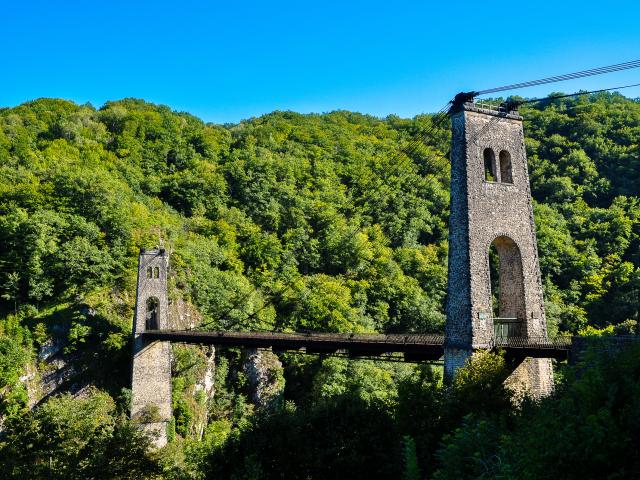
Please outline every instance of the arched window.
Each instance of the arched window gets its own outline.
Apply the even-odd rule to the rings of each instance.
[[[493,312],[494,324],[494,330],[496,337],[519,337],[525,334],[526,328],[524,324],[526,315],[523,271],[522,260],[520,250],[515,242],[506,236],[500,236],[495,239],[490,246],[488,254],[488,264],[490,275],[490,296],[491,304],[488,309]]]
[[[146,278],[151,279],[153,275],[153,272],[152,267],[147,267],[146,272]]]
[[[491,148],[485,148],[483,153],[484,161],[484,173],[486,181],[496,181],[495,168],[495,154]]]
[[[500,169],[500,176],[501,182],[506,183],[513,183],[512,174],[512,168],[511,155],[506,150],[502,150],[499,155]]]
[[[158,330],[159,308],[159,303],[158,299],[154,297],[150,297],[147,301],[147,309],[145,323],[145,330]]]
[[[154,278],[158,279],[160,275],[159,272],[159,267],[155,267],[154,270]]]

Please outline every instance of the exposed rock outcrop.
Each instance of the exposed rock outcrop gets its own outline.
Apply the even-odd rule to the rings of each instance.
[[[271,350],[265,349],[252,349],[246,351],[246,358],[244,364],[244,369],[247,376],[250,392],[250,398],[253,404],[258,408],[269,408],[281,402],[284,389],[284,379],[282,365],[278,357]]]

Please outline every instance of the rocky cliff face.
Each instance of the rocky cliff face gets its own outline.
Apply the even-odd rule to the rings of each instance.
[[[203,375],[200,381],[196,383],[195,390],[198,391],[203,391],[208,399],[213,398],[215,391],[214,379],[215,375],[215,362],[216,352],[215,347],[211,346],[203,348],[206,359],[206,367]]]
[[[169,300],[168,311],[169,321],[172,329],[190,329],[202,323],[202,316],[195,306],[188,302],[186,302],[178,295],[176,299],[172,294]]]
[[[205,401],[200,415],[196,419],[195,423],[196,435],[201,440],[209,420],[209,413],[207,407],[213,399],[215,394],[215,368],[216,352],[215,347],[211,346],[193,348],[201,348],[206,360],[204,371],[195,385],[194,390],[196,398],[201,391],[204,395]]]
[[[33,408],[44,399],[53,395],[67,391],[75,394],[86,386],[78,383],[78,377],[82,370],[76,364],[74,355],[64,355],[65,342],[58,338],[51,338],[39,347],[37,358],[37,363],[29,363],[20,379],[25,385],[27,389],[29,408]]]
[[[282,399],[284,388],[284,379],[282,365],[279,359],[271,350],[263,349],[252,349],[246,351],[246,358],[244,364],[244,369],[247,376],[250,392],[250,398],[253,404],[258,408],[269,408],[280,402]]]

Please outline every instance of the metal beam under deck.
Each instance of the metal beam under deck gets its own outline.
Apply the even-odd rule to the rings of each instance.
[[[568,360],[570,355],[570,349],[564,349],[537,348],[533,347],[529,348],[511,347],[502,348],[504,349],[506,358],[517,359],[523,359],[528,357],[537,358],[548,358],[562,361],[563,360]]]
[[[504,350],[507,357],[512,358],[523,359],[527,357],[540,358],[551,358],[559,360],[568,360],[572,345],[572,341],[571,337],[565,336],[550,338],[539,336],[541,337],[515,337],[499,338],[495,340],[496,348]]]
[[[271,348],[275,350],[304,350],[309,353],[334,353],[345,350],[350,355],[368,357],[392,353],[404,353],[407,360],[415,361],[422,360],[437,360],[444,355],[444,339],[443,335],[427,334],[360,334],[306,333],[234,332],[215,331],[211,332],[154,330],[141,333],[146,340],[154,340],[196,344],[220,345],[250,348]]]
[[[143,338],[150,340],[251,348],[271,348],[277,351],[302,351],[320,354],[346,353],[353,357],[374,357],[394,353],[403,353],[405,361],[431,361],[440,359],[444,354],[444,336],[436,334],[361,334],[339,333],[291,333],[269,332],[247,332],[175,330],[151,330],[142,333]],[[507,357],[517,359],[529,357],[565,360],[569,357],[572,342],[570,337],[559,337],[550,339],[545,337],[510,337],[496,339],[494,348],[504,350]]]

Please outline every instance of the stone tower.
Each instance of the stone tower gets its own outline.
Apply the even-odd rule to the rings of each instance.
[[[144,430],[152,435],[156,447],[163,447],[167,442],[167,426],[172,416],[171,393],[171,345],[167,342],[146,342],[139,334],[144,331],[169,328],[168,315],[167,275],[169,258],[164,249],[143,250],[139,254],[136,306],[133,329],[134,339],[134,351],[132,371],[132,393],[131,418],[140,424]]]
[[[497,336],[546,337],[546,321],[523,133],[522,119],[516,111],[498,111],[482,109],[472,103],[458,102],[452,111],[452,135],[448,278],[447,319],[445,331],[445,379],[452,379],[456,370],[463,365],[474,349],[492,347]],[[514,372],[508,381],[535,396],[544,395],[553,388],[550,360],[527,358]],[[498,287],[492,296],[489,255],[492,246],[497,250],[499,279],[493,281]],[[495,306],[493,296],[498,298]]]

